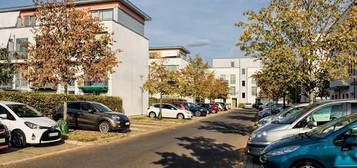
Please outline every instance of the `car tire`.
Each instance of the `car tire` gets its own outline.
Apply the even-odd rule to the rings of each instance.
[[[201,116],[201,112],[200,111],[196,111],[195,114],[195,116]]]
[[[22,132],[24,131],[18,130],[14,130],[11,134],[11,142],[12,146],[19,148],[25,148],[27,144],[26,141],[26,137],[24,133]]]
[[[181,120],[185,119],[184,115],[182,114],[178,114],[177,117],[178,120]]]
[[[310,160],[304,160],[300,161],[293,165],[291,168],[323,168],[323,166],[322,166],[318,163],[314,161]]]
[[[150,112],[149,115],[150,118],[156,118],[156,116],[155,112]]]
[[[107,133],[111,131],[111,126],[109,122],[107,121],[103,121],[99,123],[98,126],[98,130],[102,133]]]

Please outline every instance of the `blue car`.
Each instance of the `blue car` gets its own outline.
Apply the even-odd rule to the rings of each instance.
[[[263,151],[260,160],[262,163],[262,167],[267,168],[342,168],[357,168],[357,114],[353,114],[330,122],[319,127],[311,131],[278,141],[266,147]]]

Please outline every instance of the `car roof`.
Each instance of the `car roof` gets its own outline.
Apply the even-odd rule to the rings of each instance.
[[[0,101],[0,104],[8,105],[15,104],[24,104],[22,103],[9,101]]]

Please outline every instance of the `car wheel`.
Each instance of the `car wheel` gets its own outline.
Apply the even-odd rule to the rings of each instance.
[[[200,111],[196,111],[195,114],[195,116],[201,116],[201,112]]]
[[[20,130],[14,130],[11,135],[11,144],[15,147],[22,148],[26,147],[26,138],[24,133]]]
[[[293,168],[323,168],[323,166],[322,166],[318,163],[314,161],[308,160],[305,160],[297,162],[294,166],[291,167]]]
[[[111,127],[109,122],[107,121],[103,121],[99,123],[98,127],[99,131],[103,133],[107,133],[110,132],[111,128],[109,127]]]
[[[157,115],[153,112],[150,112],[149,115],[150,118],[155,118],[156,116]]]
[[[182,120],[184,119],[184,115],[182,114],[178,114],[177,117],[177,119]]]

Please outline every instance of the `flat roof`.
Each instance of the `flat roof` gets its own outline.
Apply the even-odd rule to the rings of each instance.
[[[160,47],[150,47],[150,50],[164,50],[177,49],[182,50],[188,54],[190,54],[190,51],[184,47],[182,46],[162,46]]]
[[[146,21],[150,21],[151,19],[152,18],[128,0],[76,0],[75,3],[77,5],[89,4],[93,4],[107,2],[120,2],[127,6],[130,9],[134,11],[139,15],[145,19]],[[32,10],[36,9],[36,6],[33,4],[34,5],[18,6],[6,8],[0,8],[0,13],[9,12],[19,11],[26,10]]]

